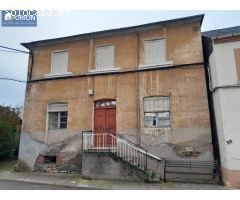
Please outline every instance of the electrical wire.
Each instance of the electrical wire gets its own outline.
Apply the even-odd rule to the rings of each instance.
[[[0,52],[4,52],[13,53],[23,53],[21,52],[14,51],[6,50],[0,50]]]
[[[15,79],[11,78],[0,78],[0,80],[7,80],[19,82],[26,83],[26,81],[22,80]]]
[[[6,46],[0,45],[0,48],[7,49],[8,50],[2,50],[0,49],[0,51],[4,52],[13,53],[22,53],[29,54],[31,59],[30,71],[28,75],[28,80],[31,80],[32,70],[32,68],[34,60],[34,55],[31,51],[29,52],[13,48],[8,47]],[[7,80],[13,80],[10,78],[8,79],[4,79]],[[25,81],[20,81],[23,82],[27,82]],[[13,79],[16,81],[18,80]]]
[[[8,50],[4,50],[0,49],[0,52],[15,53],[21,53],[32,54],[29,52],[17,49],[12,48],[5,46],[0,45],[0,48],[6,49]],[[6,80],[20,82],[25,83],[28,81],[18,79],[12,78],[6,76],[0,75],[0,80]]]
[[[0,48],[6,49],[18,52],[29,54],[32,54],[29,52],[25,51],[13,48],[12,48],[5,46],[0,45]]]
[[[26,81],[14,78],[11,78],[6,76],[0,75],[0,80],[10,80],[20,82],[26,83]]]

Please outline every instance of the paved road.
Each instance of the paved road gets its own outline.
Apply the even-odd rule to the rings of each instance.
[[[84,190],[82,189],[86,190],[86,188],[75,187],[61,186],[47,184],[33,183],[18,181],[0,180],[0,190]]]

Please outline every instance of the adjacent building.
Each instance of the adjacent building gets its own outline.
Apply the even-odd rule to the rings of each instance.
[[[81,172],[84,160],[82,160],[84,139],[82,135],[82,131],[91,131],[91,134],[107,133],[133,143],[137,146],[146,149],[150,156],[162,159],[171,159],[209,161],[213,161],[213,154],[205,71],[203,57],[201,27],[203,15],[189,17],[124,28],[96,32],[60,38],[25,43],[21,44],[30,50],[28,73],[24,110],[24,114],[19,155],[19,160],[23,162],[32,170],[37,170],[35,165],[50,161],[55,162],[57,166],[66,170]],[[99,147],[100,142],[92,148]],[[89,174],[94,174],[91,170]]]
[[[204,32],[203,34],[206,57],[206,66],[208,67],[209,75],[209,88],[212,94],[214,107],[217,135],[216,133],[218,139],[216,140],[219,144],[221,162],[222,170],[223,182],[227,185],[235,187],[240,187],[240,125],[239,121],[240,117],[240,26],[234,27]]]

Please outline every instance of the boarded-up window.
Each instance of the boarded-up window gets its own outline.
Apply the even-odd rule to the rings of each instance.
[[[163,39],[158,39],[154,40],[148,40],[144,42],[144,60],[145,64],[157,64],[162,63],[166,61],[166,55],[165,44],[165,40]]]
[[[68,72],[68,52],[66,51],[60,51],[56,52],[53,52],[52,57],[52,66],[51,73],[54,74],[62,74]]]
[[[144,121],[145,127],[169,127],[170,125],[170,114],[169,97],[161,96],[163,97],[150,97],[144,98]]]
[[[96,50],[96,69],[99,70],[113,68],[114,66],[114,46],[112,45],[108,45],[110,46],[105,46],[97,47]]]
[[[240,48],[236,48],[237,49],[234,49],[235,59],[237,74],[238,80],[240,80]]]
[[[68,104],[62,103],[56,103],[48,105],[48,129],[51,130],[66,129],[67,127],[68,108]]]

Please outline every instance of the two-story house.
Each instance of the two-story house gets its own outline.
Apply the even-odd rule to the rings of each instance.
[[[208,103],[202,47],[201,26],[203,15],[189,17],[123,28],[83,34],[60,38],[25,43],[21,44],[30,50],[28,73],[24,110],[24,116],[20,143],[19,160],[28,165],[30,169],[34,169],[34,165],[48,161],[55,162],[59,167],[64,166],[66,170],[81,171],[82,165],[82,151],[85,145],[93,150],[109,147],[109,142],[116,148],[120,137],[126,142],[140,147],[147,150],[149,156],[155,157],[160,160],[164,158],[173,159],[212,161],[213,155]],[[126,154],[130,152],[135,156],[135,150],[120,150]],[[90,133],[81,135],[83,131],[93,131]],[[103,134],[111,134],[110,139]],[[91,170],[89,174],[95,174]]]
[[[240,125],[239,121],[240,117],[240,26],[234,27],[205,32],[203,33],[204,39],[207,63],[209,74],[210,90],[211,90],[215,114],[217,135],[218,139],[220,153],[223,181],[226,185],[234,187],[240,187],[240,133]]]

